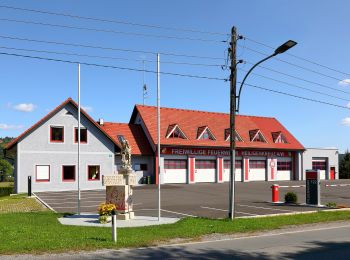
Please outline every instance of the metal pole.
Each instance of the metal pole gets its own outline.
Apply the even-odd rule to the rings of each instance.
[[[117,240],[117,226],[116,217],[116,213],[113,209],[112,214],[112,238],[113,242],[115,242],[116,244]]]
[[[157,164],[158,170],[158,221],[160,221],[161,215],[161,201],[160,184],[161,180],[160,179],[161,174],[160,173],[160,127],[160,56],[158,52],[157,57],[157,140],[158,166]]]
[[[81,127],[80,129],[81,119],[81,112],[80,93],[80,63],[78,63],[78,156],[77,171],[77,175],[78,193],[78,215],[80,215],[80,202],[81,198],[80,189],[80,151],[80,144],[81,138],[80,133]]]
[[[235,151],[236,147],[235,138],[235,127],[236,105],[236,77],[237,73],[236,66],[236,48],[237,34],[236,29],[233,25],[231,32],[231,64],[230,87],[230,175],[229,198],[229,210],[228,217],[233,220],[234,219],[235,205]]]

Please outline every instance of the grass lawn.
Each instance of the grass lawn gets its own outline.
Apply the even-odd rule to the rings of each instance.
[[[0,197],[0,214],[6,213],[23,212],[35,212],[47,210],[47,209],[42,206],[39,202],[37,202],[35,198],[27,198],[26,195],[15,195],[13,196],[8,196]]]
[[[60,215],[49,211],[44,212],[26,213],[12,213],[0,214],[0,232],[2,239],[0,246],[0,254],[30,253],[59,252],[63,252],[79,250],[91,250],[105,248],[115,248],[136,247],[156,245],[176,238],[195,239],[207,234],[218,233],[242,233],[266,230],[276,229],[290,225],[295,225],[344,220],[350,220],[350,211],[344,211],[322,212],[289,216],[280,216],[261,218],[241,219],[237,219],[233,222],[226,220],[215,220],[200,218],[186,218],[179,221],[178,223],[158,226],[131,228],[124,228],[118,229],[118,243],[116,246],[111,240],[111,228],[67,226],[60,224],[57,219]]]

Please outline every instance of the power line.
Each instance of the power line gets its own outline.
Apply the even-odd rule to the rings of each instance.
[[[271,68],[260,65],[259,68],[262,68],[266,70],[272,71],[272,72],[280,74],[292,78],[309,83],[314,85],[321,86],[319,87],[330,89],[339,92],[347,94],[350,94],[350,92],[345,91],[328,86],[317,82],[312,81],[299,77],[286,73],[275,70]],[[254,64],[250,62],[248,62],[246,63],[252,64]]]
[[[140,62],[145,61],[154,63],[157,61],[142,59],[134,59],[119,57],[102,56],[98,55],[80,54],[78,53],[53,51],[43,50],[32,49],[16,48],[4,46],[0,46],[0,49],[23,51],[41,53],[54,54],[63,55],[74,56],[92,58],[96,58],[107,59],[116,60],[133,61]],[[221,67],[224,65],[216,64],[207,64],[197,63],[179,62],[167,61],[163,61],[161,62],[166,64],[183,65],[195,66],[214,67]]]
[[[284,81],[276,79],[266,76],[256,73],[252,73],[250,74],[255,75],[266,79],[280,83],[285,84],[292,87],[301,89],[314,93],[322,95],[329,97],[335,98],[336,99],[345,101],[349,102],[350,100],[350,99],[348,99],[336,96],[323,92],[318,91],[308,88],[300,86]],[[245,72],[247,72],[247,70],[241,69],[239,69]]]
[[[160,52],[141,50],[130,49],[120,48],[108,47],[92,45],[88,45],[71,43],[52,41],[39,40],[27,38],[16,37],[10,36],[0,35],[0,38],[14,40],[32,42],[50,44],[66,46],[79,47],[97,49],[112,51],[130,52],[135,53],[140,53],[157,55],[157,53],[164,55],[178,57],[194,58],[201,59],[219,60],[223,61],[225,60],[224,58],[205,56],[192,55],[175,53],[165,52]]]
[[[288,53],[284,54],[295,58],[309,63],[326,69],[342,74],[348,76],[350,76],[350,74],[330,67],[316,62],[309,59],[304,58],[290,53]],[[266,47],[271,49],[275,49],[275,48],[271,46],[266,44],[252,39],[245,36],[244,35],[244,39],[248,39],[247,40],[252,42]]]
[[[284,92],[279,91],[266,88],[263,87],[245,83],[245,85],[255,88],[270,92],[271,92],[279,94],[296,98],[313,102],[318,103],[324,104],[326,105],[340,108],[350,110],[350,108],[332,103],[327,102],[319,100],[309,98],[296,95]]]
[[[217,40],[198,38],[185,37],[175,36],[164,35],[154,34],[139,33],[131,32],[119,31],[113,30],[101,29],[85,27],[81,27],[68,25],[57,24],[38,22],[26,20],[20,20],[4,18],[0,18],[0,21],[4,21],[18,23],[37,25],[44,26],[61,28],[70,29],[83,30],[88,31],[99,32],[117,34],[128,35],[142,37],[149,37],[167,39],[184,40],[195,41],[208,42],[225,43],[228,41],[224,40]]]
[[[34,9],[30,9],[10,6],[4,5],[0,5],[0,8],[4,8],[8,9],[24,11],[37,13],[44,14],[67,17],[71,18],[87,20],[102,22],[109,23],[120,24],[134,26],[158,29],[187,32],[198,33],[212,35],[218,35],[227,36],[230,35],[226,33],[207,31],[190,29],[188,28],[167,27],[165,26],[155,25],[136,23],[127,21],[115,20],[101,18],[93,17],[81,16],[65,13],[59,13],[48,11]]]
[[[51,58],[36,56],[25,55],[21,54],[2,52],[0,52],[0,55],[14,56],[18,57],[35,59],[51,61],[66,63],[73,64],[79,64],[83,65],[99,67],[116,69],[123,70],[134,71],[152,73],[157,73],[156,71],[139,69],[136,68],[124,67],[110,65],[91,63],[76,61],[67,60]],[[168,75],[186,77],[203,79],[216,80],[222,81],[226,81],[229,79],[222,78],[203,76],[199,75],[185,74],[169,72],[160,72],[161,74]]]
[[[297,64],[286,61],[282,59],[278,58],[275,57],[274,59],[289,65],[305,70],[313,73],[316,74],[329,78],[339,81],[343,80],[320,72],[304,67]],[[244,48],[252,52],[257,53],[264,56],[269,56],[269,55],[263,52],[258,51],[251,48],[245,46]]]

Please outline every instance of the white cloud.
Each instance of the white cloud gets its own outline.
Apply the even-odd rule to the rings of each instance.
[[[84,110],[86,111],[84,112],[89,112],[93,111],[93,108],[89,106],[84,106],[80,107]]]
[[[344,118],[341,120],[341,124],[343,125],[350,126],[350,117],[346,117],[348,118]]]
[[[350,79],[345,79],[340,81],[337,83],[341,86],[350,86]]]
[[[13,106],[14,109],[18,111],[25,112],[31,112],[37,107],[34,104],[30,103],[23,103]]]
[[[349,108],[350,108],[350,101],[346,106]]]
[[[10,125],[2,123],[0,123],[0,129],[3,130],[15,130],[23,128],[23,125]]]

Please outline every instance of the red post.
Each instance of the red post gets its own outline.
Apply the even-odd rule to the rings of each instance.
[[[279,202],[279,186],[278,184],[274,184],[271,186],[272,192],[272,202],[275,203]]]

